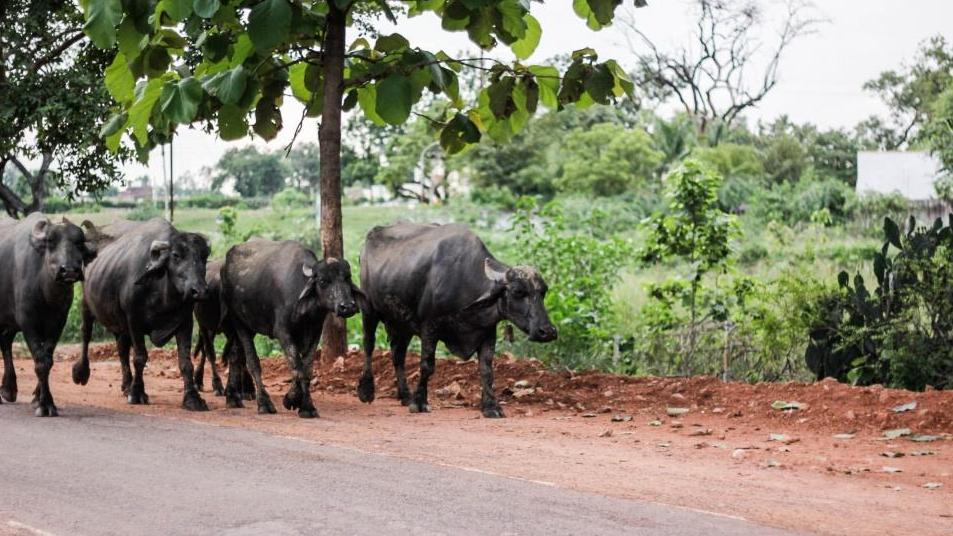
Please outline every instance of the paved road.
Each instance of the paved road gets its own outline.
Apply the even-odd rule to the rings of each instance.
[[[642,502],[615,499],[456,468],[434,465],[238,429],[217,427],[176,420],[116,413],[97,408],[71,406],[57,419],[35,419],[27,404],[0,404],[0,534],[220,534],[231,535],[364,534],[548,534],[707,535],[787,534],[739,520]],[[466,446],[460,445],[461,464],[465,464]]]

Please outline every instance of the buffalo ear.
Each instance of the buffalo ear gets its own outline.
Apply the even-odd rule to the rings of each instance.
[[[44,219],[36,223],[31,233],[30,241],[34,248],[41,251],[46,248],[48,240],[48,233],[50,224],[48,220]]]
[[[95,243],[91,242],[87,240],[83,242],[82,249],[83,262],[87,265],[90,264],[96,257],[98,253],[98,249]]]
[[[492,304],[496,302],[505,290],[505,285],[500,283],[495,283],[492,287],[484,293],[468,306],[464,308],[464,311],[478,309]]]
[[[136,284],[142,284],[146,279],[159,274],[165,270],[167,266],[169,256],[170,246],[169,242],[165,241],[156,240],[152,242],[150,249],[150,260],[143,274],[136,280]]]
[[[361,289],[352,282],[350,285],[352,294],[359,307],[362,312],[368,310],[368,306],[369,304],[367,296]]]

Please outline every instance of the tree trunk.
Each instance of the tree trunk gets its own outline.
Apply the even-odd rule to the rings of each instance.
[[[319,131],[321,222],[320,234],[324,257],[344,258],[343,245],[341,199],[341,120],[343,100],[343,77],[345,46],[346,13],[337,7],[335,2],[328,2],[329,8],[326,31],[323,48],[322,66],[324,77],[323,111]],[[329,314],[324,326],[322,356],[326,361],[346,353],[346,323],[334,314]]]

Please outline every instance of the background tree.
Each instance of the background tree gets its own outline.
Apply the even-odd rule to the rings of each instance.
[[[775,43],[768,49],[767,62],[762,70],[756,72],[753,65],[761,59],[759,52],[765,45],[757,36],[764,26],[765,18],[760,3],[753,0],[695,0],[696,23],[691,42],[676,50],[667,51],[647,35],[631,12],[621,17],[623,34],[638,61],[635,76],[639,86],[650,100],[664,101],[674,96],[688,115],[696,121],[699,131],[704,134],[712,127],[729,126],[747,109],[757,105],[775,86],[778,80],[778,70],[783,54],[798,38],[813,32],[821,20],[812,16],[812,5],[802,0],[790,0]],[[721,134],[716,130],[715,142],[720,141]]]
[[[399,125],[406,121],[425,91],[444,102],[444,113],[431,119],[443,149],[452,154],[479,140],[483,132],[502,142],[511,138],[535,112],[540,103],[552,109],[577,101],[607,103],[632,92],[633,86],[620,66],[612,60],[600,62],[592,48],[575,51],[564,73],[550,66],[492,61],[492,66],[415,47],[401,34],[371,35],[381,14],[396,22],[388,0],[266,0],[230,3],[217,0],[161,0],[157,3],[83,0],[87,32],[97,46],[116,51],[104,82],[119,105],[103,133],[110,147],[117,148],[127,130],[141,155],[168,138],[178,125],[201,121],[227,141],[248,136],[248,115],[254,113],[253,132],[265,139],[273,139],[284,124],[280,109],[287,88],[305,107],[305,115],[321,117],[318,135],[320,147],[321,235],[324,256],[344,256],[341,220],[341,111],[358,106],[375,123]],[[487,50],[502,42],[521,60],[530,56],[541,38],[541,25],[530,12],[533,3],[515,0],[415,0],[399,3],[412,16],[428,12],[435,14],[446,31],[466,31],[471,42]],[[575,12],[594,30],[611,23],[619,0],[587,0],[574,3]],[[467,68],[486,69],[489,82],[471,108],[460,97],[457,72]],[[329,317],[324,346],[327,355],[340,355],[345,349],[343,322]],[[354,26],[368,34],[348,42],[347,27]]]
[[[598,196],[610,196],[654,187],[655,172],[661,163],[663,156],[661,152],[654,149],[651,137],[643,129],[627,129],[617,124],[603,123],[584,130],[574,130],[565,137],[561,152],[562,173],[556,182],[557,188],[566,191]]]
[[[211,186],[213,190],[219,189],[227,183],[232,185],[237,192],[243,197],[253,197],[270,196],[284,188],[289,171],[282,155],[271,152],[260,152],[255,146],[247,146],[242,148],[230,148],[225,152],[216,165]]]
[[[289,171],[288,180],[291,186],[303,191],[318,188],[320,177],[320,154],[319,147],[314,142],[307,142],[294,145],[287,154],[287,167]]]
[[[691,375],[699,323],[698,308],[698,294],[705,274],[724,265],[730,254],[729,240],[736,228],[733,218],[720,210],[717,204],[721,177],[697,161],[689,159],[666,178],[666,196],[669,201],[668,212],[656,214],[646,222],[648,234],[641,256],[642,262],[653,264],[673,259],[680,259],[686,262],[691,271],[687,276],[688,292],[684,293],[683,285],[676,284],[662,285],[654,291],[655,295],[668,293],[678,296],[685,295],[690,313],[688,348],[683,362],[683,373]]]
[[[878,95],[889,109],[889,117],[885,120],[876,116],[868,119],[859,126],[860,130],[882,150],[895,150],[920,141],[922,127],[931,120],[934,100],[953,82],[953,49],[944,36],[937,35],[922,43],[913,64],[898,70],[885,71],[877,78],[866,83],[863,88]]]
[[[83,16],[73,1],[61,0],[8,0],[0,3],[0,134],[0,176],[6,176],[8,169],[15,169],[27,191],[16,191],[0,180],[0,202],[9,216],[18,217],[30,212],[43,210],[44,202],[52,187],[62,188],[69,194],[98,191],[120,178],[119,164],[128,152],[109,153],[98,134],[112,102],[101,81],[103,70],[108,63],[110,54],[92,47],[83,32]]]

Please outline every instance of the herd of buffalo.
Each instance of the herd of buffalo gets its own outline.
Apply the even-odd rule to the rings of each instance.
[[[67,321],[76,282],[82,281],[82,355],[72,368],[73,381],[84,386],[90,378],[89,347],[95,321],[114,335],[122,371],[122,390],[130,404],[148,404],[143,375],[148,358],[146,336],[159,347],[175,338],[183,387],[183,407],[194,412],[209,409],[201,395],[205,360],[211,364],[213,392],[226,397],[227,407],[242,407],[244,400],[257,400],[259,414],[277,412],[264,385],[253,338],[259,334],[278,340],[293,376],[282,405],[306,418],[319,416],[310,393],[314,354],[328,313],[344,318],[362,312],[365,362],[356,393],[362,402],[373,402],[375,390],[371,359],[378,325],[383,322],[390,344],[399,400],[413,412],[428,412],[428,381],[434,371],[437,342],[443,342],[452,353],[466,359],[478,354],[484,417],[504,416],[494,395],[492,367],[498,322],[509,320],[535,341],[552,341],[558,336],[543,304],[548,286],[532,266],[509,266],[495,259],[482,241],[464,226],[400,222],[370,230],[360,257],[360,288],[352,282],[350,265],[344,259],[320,258],[300,243],[256,238],[230,248],[223,260],[211,261],[208,240],[199,234],[180,231],[160,217],[146,222],[120,221],[99,227],[84,221],[81,228],[65,219],[56,224],[40,213],[18,221],[0,221],[0,348],[4,361],[0,401],[15,402],[18,388],[12,349],[14,337],[21,332],[34,360],[37,383],[32,402],[36,416],[57,416],[49,381],[55,349]],[[420,376],[413,394],[408,388],[404,367],[408,345],[415,334],[421,342]],[[228,363],[227,385],[223,386],[215,364],[214,337],[225,334],[223,361]],[[194,321],[198,323],[197,368],[191,363]]]

